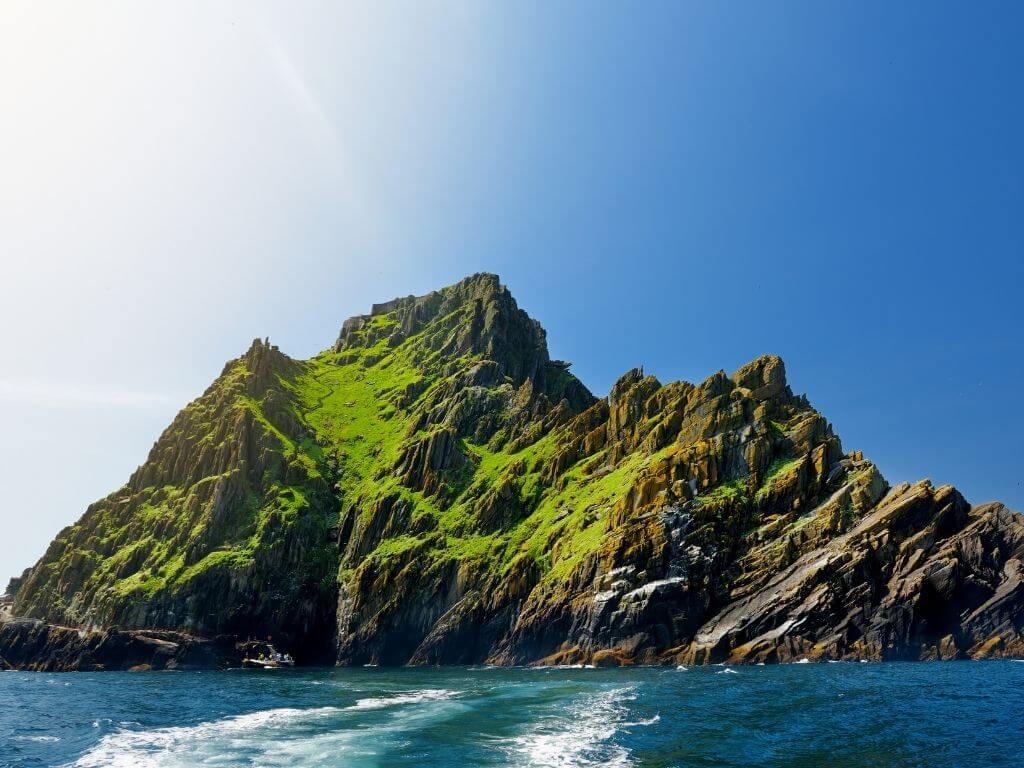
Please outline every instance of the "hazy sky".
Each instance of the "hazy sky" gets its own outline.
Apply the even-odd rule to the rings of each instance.
[[[497,271],[521,304],[547,328],[551,347],[598,394],[623,372],[640,363],[663,380],[700,379],[769,351],[784,355],[792,385],[830,418],[845,444],[875,459],[891,482],[927,477],[956,484],[975,502],[998,498],[1024,510],[1022,286],[1024,282],[1024,5],[1016,3],[557,3],[367,3],[5,3],[0,6],[0,414],[0,579],[36,561],[57,531],[126,480],[171,418],[257,336],[268,336],[294,357],[308,356],[331,344],[343,319],[395,295],[426,292],[476,271]]]

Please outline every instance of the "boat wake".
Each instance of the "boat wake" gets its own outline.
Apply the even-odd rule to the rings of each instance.
[[[438,704],[457,695],[456,691],[428,689],[383,697],[361,699],[349,707],[289,708],[272,709],[186,726],[162,728],[148,731],[122,730],[106,736],[92,749],[69,766],[76,768],[191,768],[195,766],[291,766],[302,765],[335,766],[378,765],[379,756],[401,741],[403,731],[422,727],[452,713]],[[359,720],[355,715],[357,711],[399,708],[383,722]]]
[[[261,744],[272,751],[290,735],[295,734],[295,725],[304,724],[308,727],[342,711],[334,706],[306,709],[284,708],[265,710],[187,726],[169,727],[145,731],[123,730],[107,735],[92,749],[72,764],[76,768],[126,768],[133,767],[172,768],[199,765],[226,765],[249,764]],[[278,763],[266,762],[270,766]]]
[[[457,695],[457,692],[444,689],[426,689],[426,690],[404,693],[400,693],[389,696],[360,699],[353,705],[346,709],[352,710],[358,710],[381,709],[396,706],[449,699]]]
[[[509,739],[501,748],[512,760],[513,764],[541,768],[587,768],[601,766],[612,768],[626,768],[633,765],[630,748],[616,742],[616,738],[628,732],[630,728],[651,726],[660,720],[660,716],[631,721],[628,703],[636,699],[635,688],[620,688],[582,697],[570,704],[564,714],[542,722],[529,732]]]

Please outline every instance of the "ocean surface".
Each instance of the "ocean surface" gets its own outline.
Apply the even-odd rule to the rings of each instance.
[[[5,766],[547,766],[929,766],[1024,765],[1024,662],[994,661],[902,664],[808,664],[741,668],[535,669],[454,668],[440,669],[328,669],[139,673],[0,673],[0,765]]]

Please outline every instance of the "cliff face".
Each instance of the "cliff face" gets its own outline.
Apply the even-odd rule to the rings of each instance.
[[[14,604],[15,615],[77,627],[109,626],[178,628],[201,634],[273,635],[303,647],[309,638],[323,644],[333,624],[335,553],[331,532],[338,507],[319,455],[297,407],[293,387],[307,367],[257,339],[243,357],[229,363],[207,391],[178,415],[125,486],[90,506],[78,522],[60,532],[37,565],[19,581]]]
[[[699,384],[661,382],[637,369],[622,376],[606,399],[595,399],[562,362],[549,360],[543,328],[523,312],[494,275],[477,275],[428,296],[396,299],[346,322],[334,347],[302,363],[259,341],[178,416],[125,487],[90,507],[81,520],[61,533],[39,563],[18,582],[13,613],[63,624],[176,628],[199,634],[271,635],[306,658],[326,647],[340,664],[581,662],[598,664],[793,660],[799,658],[951,658],[1023,654],[1022,517],[996,504],[972,509],[955,489],[922,483],[891,487],[859,452],[845,453],[827,421],[789,387],[781,359],[765,355],[729,375],[720,371]]]

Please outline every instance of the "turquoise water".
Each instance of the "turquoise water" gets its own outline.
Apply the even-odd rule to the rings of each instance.
[[[1024,664],[1011,661],[905,664],[836,664],[727,668],[599,670],[591,669],[345,669],[140,673],[0,673],[0,765],[7,766],[525,766],[983,766],[1024,764]]]

